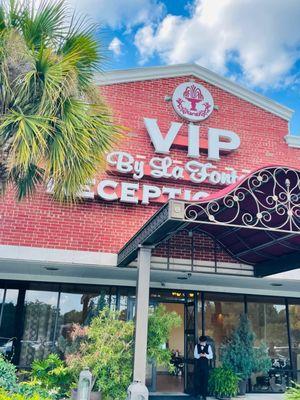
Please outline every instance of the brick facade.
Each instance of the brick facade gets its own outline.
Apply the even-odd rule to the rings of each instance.
[[[86,200],[79,204],[71,206],[58,204],[49,195],[41,191],[32,198],[19,203],[15,201],[11,190],[0,203],[0,244],[104,252],[116,253],[149,218],[162,205],[155,203],[144,205],[125,204],[118,201],[108,202],[100,199]],[[237,151],[222,156],[220,162],[213,162],[221,170],[227,167],[234,167],[241,175],[245,169],[249,170],[269,164],[279,164],[298,167],[300,150],[289,148],[283,139],[288,132],[288,122],[281,118],[227,92],[195,78],[196,82],[202,83],[211,93],[219,109],[213,111],[210,117],[201,123],[201,138],[206,139],[208,127],[232,130],[240,136],[241,144]],[[171,96],[177,85],[190,79],[190,76],[109,85],[100,89],[114,113],[116,122],[128,128],[124,138],[118,145],[118,150],[127,151],[134,155],[138,154],[149,159],[155,155],[153,148],[143,122],[143,117],[157,118],[160,129],[164,132],[168,131],[171,121],[183,122],[173,110],[172,103],[164,100],[166,95]],[[204,184],[198,186],[188,181],[182,182],[168,182],[168,186],[211,192],[218,190],[220,187]],[[175,159],[183,162],[187,162],[186,149],[172,147],[170,155]],[[109,172],[101,175],[97,181],[106,177],[119,182],[123,180],[130,181],[130,177],[116,175]],[[148,183],[161,186],[165,183],[145,177],[139,184]],[[210,259],[212,255],[205,256],[203,248],[197,256]],[[206,154],[202,151],[200,161],[206,161]],[[222,260],[227,261],[229,256],[222,254]],[[187,123],[184,121],[184,129],[187,134]],[[210,254],[211,244],[206,242]]]

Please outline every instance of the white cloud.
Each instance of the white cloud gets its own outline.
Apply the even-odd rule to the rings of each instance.
[[[118,37],[114,37],[112,41],[110,43],[108,47],[109,50],[113,52],[115,56],[120,56],[121,54],[121,48],[123,44],[119,38]]]
[[[223,74],[229,74],[228,63],[235,63],[241,71],[242,79],[251,85],[264,87],[283,84],[291,78],[291,71],[295,63],[300,57],[300,0],[195,0],[189,17],[167,15],[158,23],[151,22],[138,29],[134,39],[141,56],[141,62],[145,63],[151,57],[158,54],[163,62],[170,64],[190,62],[195,62]]]
[[[92,17],[92,19],[98,21],[104,25],[110,26],[112,28],[118,28],[125,27],[129,29],[137,25],[156,21],[163,16],[165,9],[164,5],[158,0],[82,0],[69,0],[70,5],[83,14]]]

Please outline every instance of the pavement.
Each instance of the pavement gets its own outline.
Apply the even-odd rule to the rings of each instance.
[[[284,398],[284,394],[270,393],[264,393],[260,394],[248,394],[245,396],[241,396],[230,399],[232,400],[285,400]],[[169,394],[157,393],[153,394],[150,394],[150,399],[153,400],[184,400],[185,398],[189,398],[190,399],[191,397],[183,394],[175,396],[170,396],[170,392]],[[212,397],[208,397],[207,400],[216,400],[216,399]]]
[[[230,399],[233,400],[284,400],[284,394],[269,393],[266,393],[262,394],[248,394],[245,396],[241,396],[234,398]],[[209,396],[208,400],[215,400],[214,398],[210,397]]]
[[[247,394],[244,398],[245,400],[284,400],[284,394],[266,393],[262,394]],[[244,399],[242,398],[244,397],[238,397],[238,399]]]

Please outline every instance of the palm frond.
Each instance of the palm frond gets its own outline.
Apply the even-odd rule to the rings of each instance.
[[[21,28],[25,39],[29,46],[35,48],[39,48],[45,45],[54,46],[54,47],[58,45],[62,36],[64,36],[66,32],[66,15],[68,14],[66,2],[62,0],[56,1],[48,0],[50,1],[42,1],[37,10],[33,6],[30,10],[28,6],[24,8],[23,17],[21,21]]]
[[[33,164],[29,164],[28,168],[24,171],[15,166],[10,173],[11,182],[12,181],[16,190],[17,195],[17,199],[20,201],[25,197],[32,195],[36,190],[39,185],[43,182],[44,174],[44,170]]]
[[[50,119],[39,115],[27,115],[13,110],[5,119],[0,126],[0,139],[7,140],[12,136],[13,140],[11,146],[9,159],[10,165],[10,170],[15,166],[24,173],[32,163],[38,163],[43,159],[47,146],[47,138],[53,134]]]
[[[85,34],[78,34],[71,36],[66,40],[64,45],[61,50],[62,54],[66,56],[71,56],[74,62],[77,71],[78,77],[78,82],[81,88],[85,89],[85,88],[92,83],[93,75],[99,63],[99,44],[96,42],[91,34],[83,33]]]
[[[105,153],[117,139],[117,132],[120,130],[112,124],[109,115],[107,114],[100,117],[92,112],[93,107],[89,104],[81,100],[75,99],[70,99],[64,103],[62,113],[62,118],[58,123],[55,130],[55,136],[50,138],[48,147],[49,151],[49,158],[47,174],[53,179],[54,185],[53,189],[55,197],[60,199],[67,194],[70,199],[74,201],[83,184],[93,178],[103,163]]]

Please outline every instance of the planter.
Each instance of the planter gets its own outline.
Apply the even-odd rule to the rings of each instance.
[[[220,396],[215,398],[219,399],[217,400],[231,400],[231,397],[226,397]]]
[[[244,380],[239,381],[238,385],[239,389],[238,395],[241,396],[245,396],[246,393],[247,381],[246,379]]]
[[[90,400],[100,400],[102,399],[101,392],[96,392],[92,391],[90,396]],[[71,396],[71,400],[77,400],[77,389],[72,389]]]

